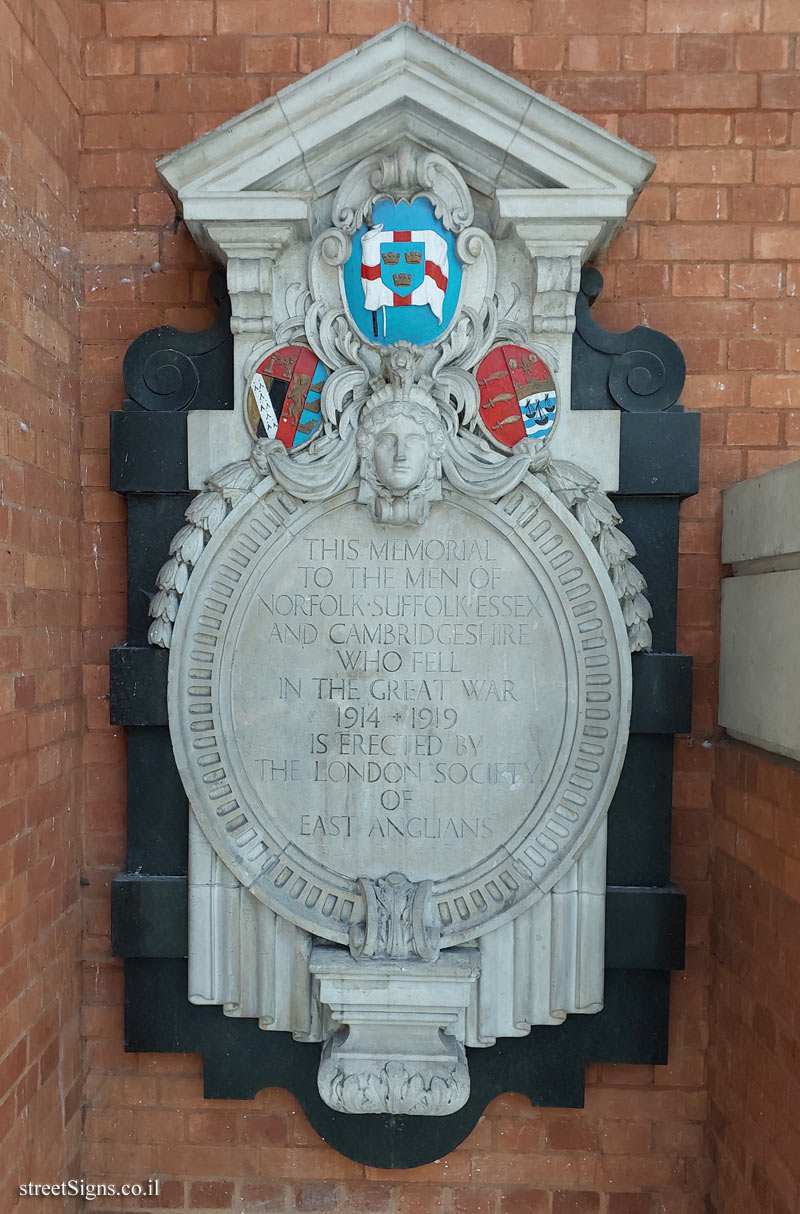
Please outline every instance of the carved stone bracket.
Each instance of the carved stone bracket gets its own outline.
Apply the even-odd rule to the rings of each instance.
[[[440,955],[436,961],[355,959],[340,949],[316,946],[312,951],[310,969],[319,986],[319,999],[339,1027],[324,1043],[318,1077],[318,1088],[325,1103],[338,1111],[352,1113],[405,1113],[442,1117],[464,1106],[471,1090],[464,1045],[465,1017],[480,970],[480,953],[474,948],[456,948]]]
[[[307,206],[304,199],[296,199],[297,218],[250,221],[217,222],[208,226],[207,233],[214,247],[227,262],[227,283],[231,301],[231,329],[233,333],[262,333],[272,340],[275,335],[275,322],[273,314],[273,275],[276,264],[284,249],[308,234],[308,221],[302,213]]]
[[[350,951],[355,958],[381,958],[404,959],[415,957],[431,962],[439,956],[440,932],[438,918],[431,897],[432,881],[411,882],[403,874],[395,872],[375,881],[365,878],[359,879],[359,887],[364,903],[365,920],[350,927]]]

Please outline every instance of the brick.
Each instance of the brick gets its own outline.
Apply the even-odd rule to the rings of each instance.
[[[620,67],[620,39],[612,35],[578,35],[570,38],[568,42],[568,55],[569,69],[575,71],[600,72],[614,72]]]
[[[736,114],[734,120],[734,141],[737,145],[748,146],[777,146],[785,143],[789,134],[789,116],[784,113],[757,112],[748,114]]]
[[[555,71],[561,69],[564,64],[566,45],[563,37],[536,34],[532,36],[518,36],[514,38],[512,60],[514,68],[525,71]]]
[[[783,37],[764,35],[752,35],[739,38],[736,45],[736,66],[742,71],[775,71],[787,68],[789,59],[789,40]]]
[[[667,266],[660,264],[650,264],[634,261],[633,262],[620,264],[617,271],[617,293],[621,296],[636,299],[661,296],[667,292],[669,284],[669,272]]]
[[[319,33],[324,25],[324,8],[320,0],[293,0],[291,6],[276,5],[270,0],[217,0],[217,34],[288,34]]]
[[[536,28],[548,33],[564,30],[568,33],[605,33],[612,30],[620,34],[644,33],[645,29],[646,0],[604,0],[602,8],[590,0],[537,0],[535,10]]]
[[[679,264],[674,266],[672,276],[673,293],[677,296],[701,296],[705,297],[724,296],[727,291],[727,270],[725,266],[717,263],[707,263],[705,264]]]
[[[751,404],[753,408],[760,409],[787,408],[800,408],[800,377],[793,375],[786,375],[754,374],[751,381]]]
[[[287,1203],[290,1193],[289,1185],[265,1181],[253,1184],[244,1184],[240,1186],[240,1195],[248,1214],[270,1214],[274,1211],[283,1211],[288,1208]]]
[[[131,74],[135,71],[135,43],[131,41],[97,41],[87,43],[85,51],[85,68],[87,76],[117,76]]]
[[[755,258],[764,260],[789,259],[798,256],[800,232],[800,225],[790,225],[784,224],[779,227],[756,228],[753,237],[753,249]]]
[[[773,370],[779,368],[781,361],[782,349],[781,342],[777,339],[752,337],[753,338],[732,338],[728,346],[728,364],[731,368],[741,370]]]
[[[742,259],[748,255],[750,242],[749,228],[743,226],[684,223],[673,227],[643,227],[640,236],[641,256],[647,260],[691,260],[703,261],[707,259]]]
[[[729,443],[739,446],[774,446],[778,443],[779,429],[779,416],[775,413],[746,412],[744,413],[732,413],[728,415],[726,436]]]
[[[785,291],[785,271],[782,265],[777,263],[735,263],[730,266],[729,287],[731,297],[768,299],[780,296]]]
[[[675,196],[675,215],[678,220],[722,222],[728,220],[730,213],[729,190],[709,187],[682,187],[677,190]]]
[[[137,47],[139,72],[146,75],[179,75],[187,72],[189,60],[189,48],[185,42],[159,40],[150,41],[139,41]]]
[[[705,147],[713,145],[725,145],[730,142],[732,126],[731,115],[710,113],[694,114],[681,113],[678,118],[678,140],[679,145]]]
[[[671,35],[633,35],[623,38],[621,49],[621,63],[624,70],[654,72],[671,70],[675,67],[677,39]]]
[[[797,10],[793,0],[765,0],[763,19],[763,28],[767,31],[782,31],[792,34],[797,34]]]
[[[509,34],[523,34],[531,32],[531,6],[527,0],[427,0],[426,26],[433,31],[475,34],[493,33],[499,30]],[[331,0],[332,11],[330,28],[332,32],[378,32],[373,28],[363,30],[364,11],[380,14],[381,20],[377,28],[383,28],[397,19],[397,9],[394,0],[383,0],[376,4],[362,5],[359,0]],[[380,8],[385,3],[385,11]],[[355,13],[361,14],[355,19]]]
[[[608,1205],[607,1210],[608,1214],[651,1214],[652,1206],[652,1199],[649,1193],[611,1193],[608,1197]]]
[[[731,216],[734,221],[752,222],[767,221],[778,221],[784,218],[786,207],[786,195],[783,189],[776,187],[744,186],[734,188],[732,192],[732,205]]]
[[[742,184],[752,181],[753,167],[752,153],[744,149],[689,150],[683,149],[661,152],[655,175],[655,181],[693,185],[702,183],[723,184]]]
[[[504,1190],[501,1195],[501,1208],[502,1214],[550,1214],[550,1194],[540,1190],[522,1189]]]
[[[647,32],[711,33],[740,33],[759,29],[761,12],[760,0],[727,0],[723,7],[714,0],[649,0],[647,7]]]
[[[571,76],[560,75],[550,81],[546,90],[550,96],[560,104],[584,114],[636,110],[640,108],[642,87],[640,81],[627,75]]]
[[[329,1182],[318,1181],[299,1184],[295,1197],[295,1208],[299,1211],[336,1211],[338,1204],[338,1187]]]
[[[761,106],[765,109],[788,110],[800,108],[800,78],[795,71],[779,74],[762,74],[761,79]]]
[[[695,72],[700,71],[723,71],[733,67],[733,40],[726,36],[693,36],[682,33],[679,41],[678,66],[681,71]]]
[[[674,116],[670,114],[646,113],[623,115],[620,131],[621,137],[637,146],[645,148],[657,148],[671,145],[674,139]]]
[[[192,1207],[198,1210],[229,1208],[234,1191],[234,1186],[231,1182],[215,1181],[203,1181],[190,1185],[189,1197]]]
[[[647,222],[664,222],[669,219],[671,210],[669,187],[648,185],[643,191],[635,204],[630,217],[632,221]]]
[[[777,151],[771,150],[757,151],[755,159],[755,181],[761,184],[779,186],[797,186],[800,182],[800,149],[788,149]]]
[[[553,1193],[552,1206],[553,1214],[599,1214],[601,1197],[599,1193],[567,1191]]]
[[[513,37],[503,34],[474,34],[460,36],[458,42],[459,47],[467,53],[503,72],[510,72],[513,65]]]
[[[352,1183],[339,1186],[339,1209],[345,1209],[353,1214],[385,1214],[393,1208],[393,1190],[391,1186],[374,1183]],[[474,1214],[480,1214],[480,1204],[473,1204]],[[457,1198],[453,1197],[454,1210],[458,1212]]]
[[[773,302],[759,302],[754,306],[753,321],[753,328],[758,333],[789,334],[796,334],[800,328],[800,301],[792,299]]]
[[[109,0],[105,7],[106,29],[109,35],[117,37],[183,36],[213,33],[213,0],[183,0],[179,9],[160,0]]]
[[[191,45],[191,69],[192,73],[219,75],[237,75],[241,73],[243,66],[244,41],[232,38],[224,39],[200,40]]]
[[[298,45],[298,66],[301,73],[307,73],[318,69],[337,57],[347,52],[351,47],[351,39],[346,37],[321,36],[300,38]],[[279,70],[291,69],[294,64],[288,64],[284,61],[283,65]],[[249,43],[247,49],[249,54]]]
[[[135,219],[134,198],[130,191],[104,189],[87,191],[84,197],[84,221],[87,228],[108,228],[110,224],[119,227],[127,227],[132,225]]]
[[[755,74],[705,72],[701,74],[677,73],[650,76],[646,83],[646,108],[661,110],[752,109],[756,106],[758,78]]]

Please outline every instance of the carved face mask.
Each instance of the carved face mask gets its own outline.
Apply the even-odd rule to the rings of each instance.
[[[429,456],[429,438],[423,427],[416,420],[401,415],[393,419],[375,435],[373,442],[373,460],[376,474],[381,483],[395,494],[402,494],[419,484],[424,477]]]

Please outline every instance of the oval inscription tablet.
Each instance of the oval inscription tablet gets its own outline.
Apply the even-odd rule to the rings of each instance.
[[[203,554],[179,610],[170,661],[170,725],[179,769],[198,819],[221,858],[254,894],[311,932],[342,942],[359,899],[357,879],[401,870],[411,881],[431,880],[446,945],[472,938],[520,910],[566,871],[607,806],[621,767],[629,715],[630,669],[623,621],[607,577],[591,546],[562,506],[522,485],[496,506],[466,498],[446,487],[425,528],[376,525],[351,488],[322,504],[306,506],[277,491],[249,497],[229,518]]]

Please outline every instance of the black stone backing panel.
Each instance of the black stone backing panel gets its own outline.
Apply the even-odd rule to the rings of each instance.
[[[647,413],[663,412],[677,404],[685,381],[685,360],[678,345],[663,333],[640,326],[622,333],[603,330],[590,314],[590,308],[602,289],[603,277],[596,268],[588,267],[581,274],[581,287],[576,300],[576,329],[573,341],[572,376],[572,408],[577,409],[606,409],[619,407],[625,411]]]
[[[680,501],[679,497],[613,495],[614,504],[622,519],[620,527],[637,550],[633,562],[645,578],[647,585],[646,595],[652,607],[653,617],[650,621],[653,650],[657,652],[674,652],[676,636],[679,520]]]
[[[631,720],[631,734],[644,733],[672,734],[689,732],[691,723],[692,681],[692,659],[688,655],[669,653],[637,653],[632,656],[633,688]]]
[[[123,375],[131,406],[154,412],[175,412],[187,409],[231,409],[233,402],[233,341],[230,326],[231,304],[225,292],[224,271],[218,271],[210,276],[209,290],[220,305],[214,321],[205,331],[185,332],[168,325],[160,326],[142,333],[129,347],[123,361]]]
[[[183,958],[187,957],[188,927],[188,880],[186,876],[144,875],[129,872],[117,876],[112,883],[112,955],[126,957]]]
[[[194,494],[188,493],[173,493],[168,495],[128,494],[128,563],[127,586],[128,612],[128,643],[146,645],[148,629],[152,621],[148,613],[150,601],[156,589],[156,577],[163,563],[168,559],[170,541],[184,523],[184,513]]]
[[[670,875],[670,840],[672,793],[673,736],[668,734],[630,735],[622,773],[609,810],[608,826],[607,877],[609,885],[639,885],[662,886],[668,884]]]
[[[620,413],[620,470],[619,493],[623,495],[667,495],[685,497],[698,492],[699,463],[700,414],[670,411],[663,413]]]
[[[110,487],[120,493],[173,493],[177,491],[188,492],[187,413],[153,413],[137,409],[110,413]]]
[[[685,930],[686,900],[682,890],[672,885],[660,888],[606,887],[606,969],[662,970],[683,969],[685,962]]]
[[[669,973],[653,970],[607,970],[604,1009],[595,1015],[568,1017],[563,1026],[535,1026],[528,1037],[500,1040],[492,1048],[468,1050],[472,1093],[464,1108],[449,1116],[433,1118],[408,1116],[340,1114],[320,1101],[316,1083],[320,1047],[293,1041],[290,1034],[260,1030],[256,1020],[224,1017],[221,1008],[188,1004],[185,960],[126,960],[125,1032],[128,1051],[197,1053],[203,1056],[206,1098],[248,1099],[266,1086],[286,1087],[298,1098],[313,1127],[333,1148],[357,1162],[381,1168],[412,1168],[446,1155],[463,1141],[494,1096],[509,1090],[523,1093],[536,1105],[551,1107],[582,1107],[585,1067],[589,1062],[665,1064],[668,1029]]]
[[[128,805],[137,809],[129,816],[127,838],[127,872],[163,875],[186,875],[188,859],[188,801],[175,764],[168,727],[141,727],[128,730],[127,763]]]
[[[166,693],[169,651],[150,647],[117,646],[110,652],[110,719],[112,725],[141,726],[166,726],[168,722]]]

